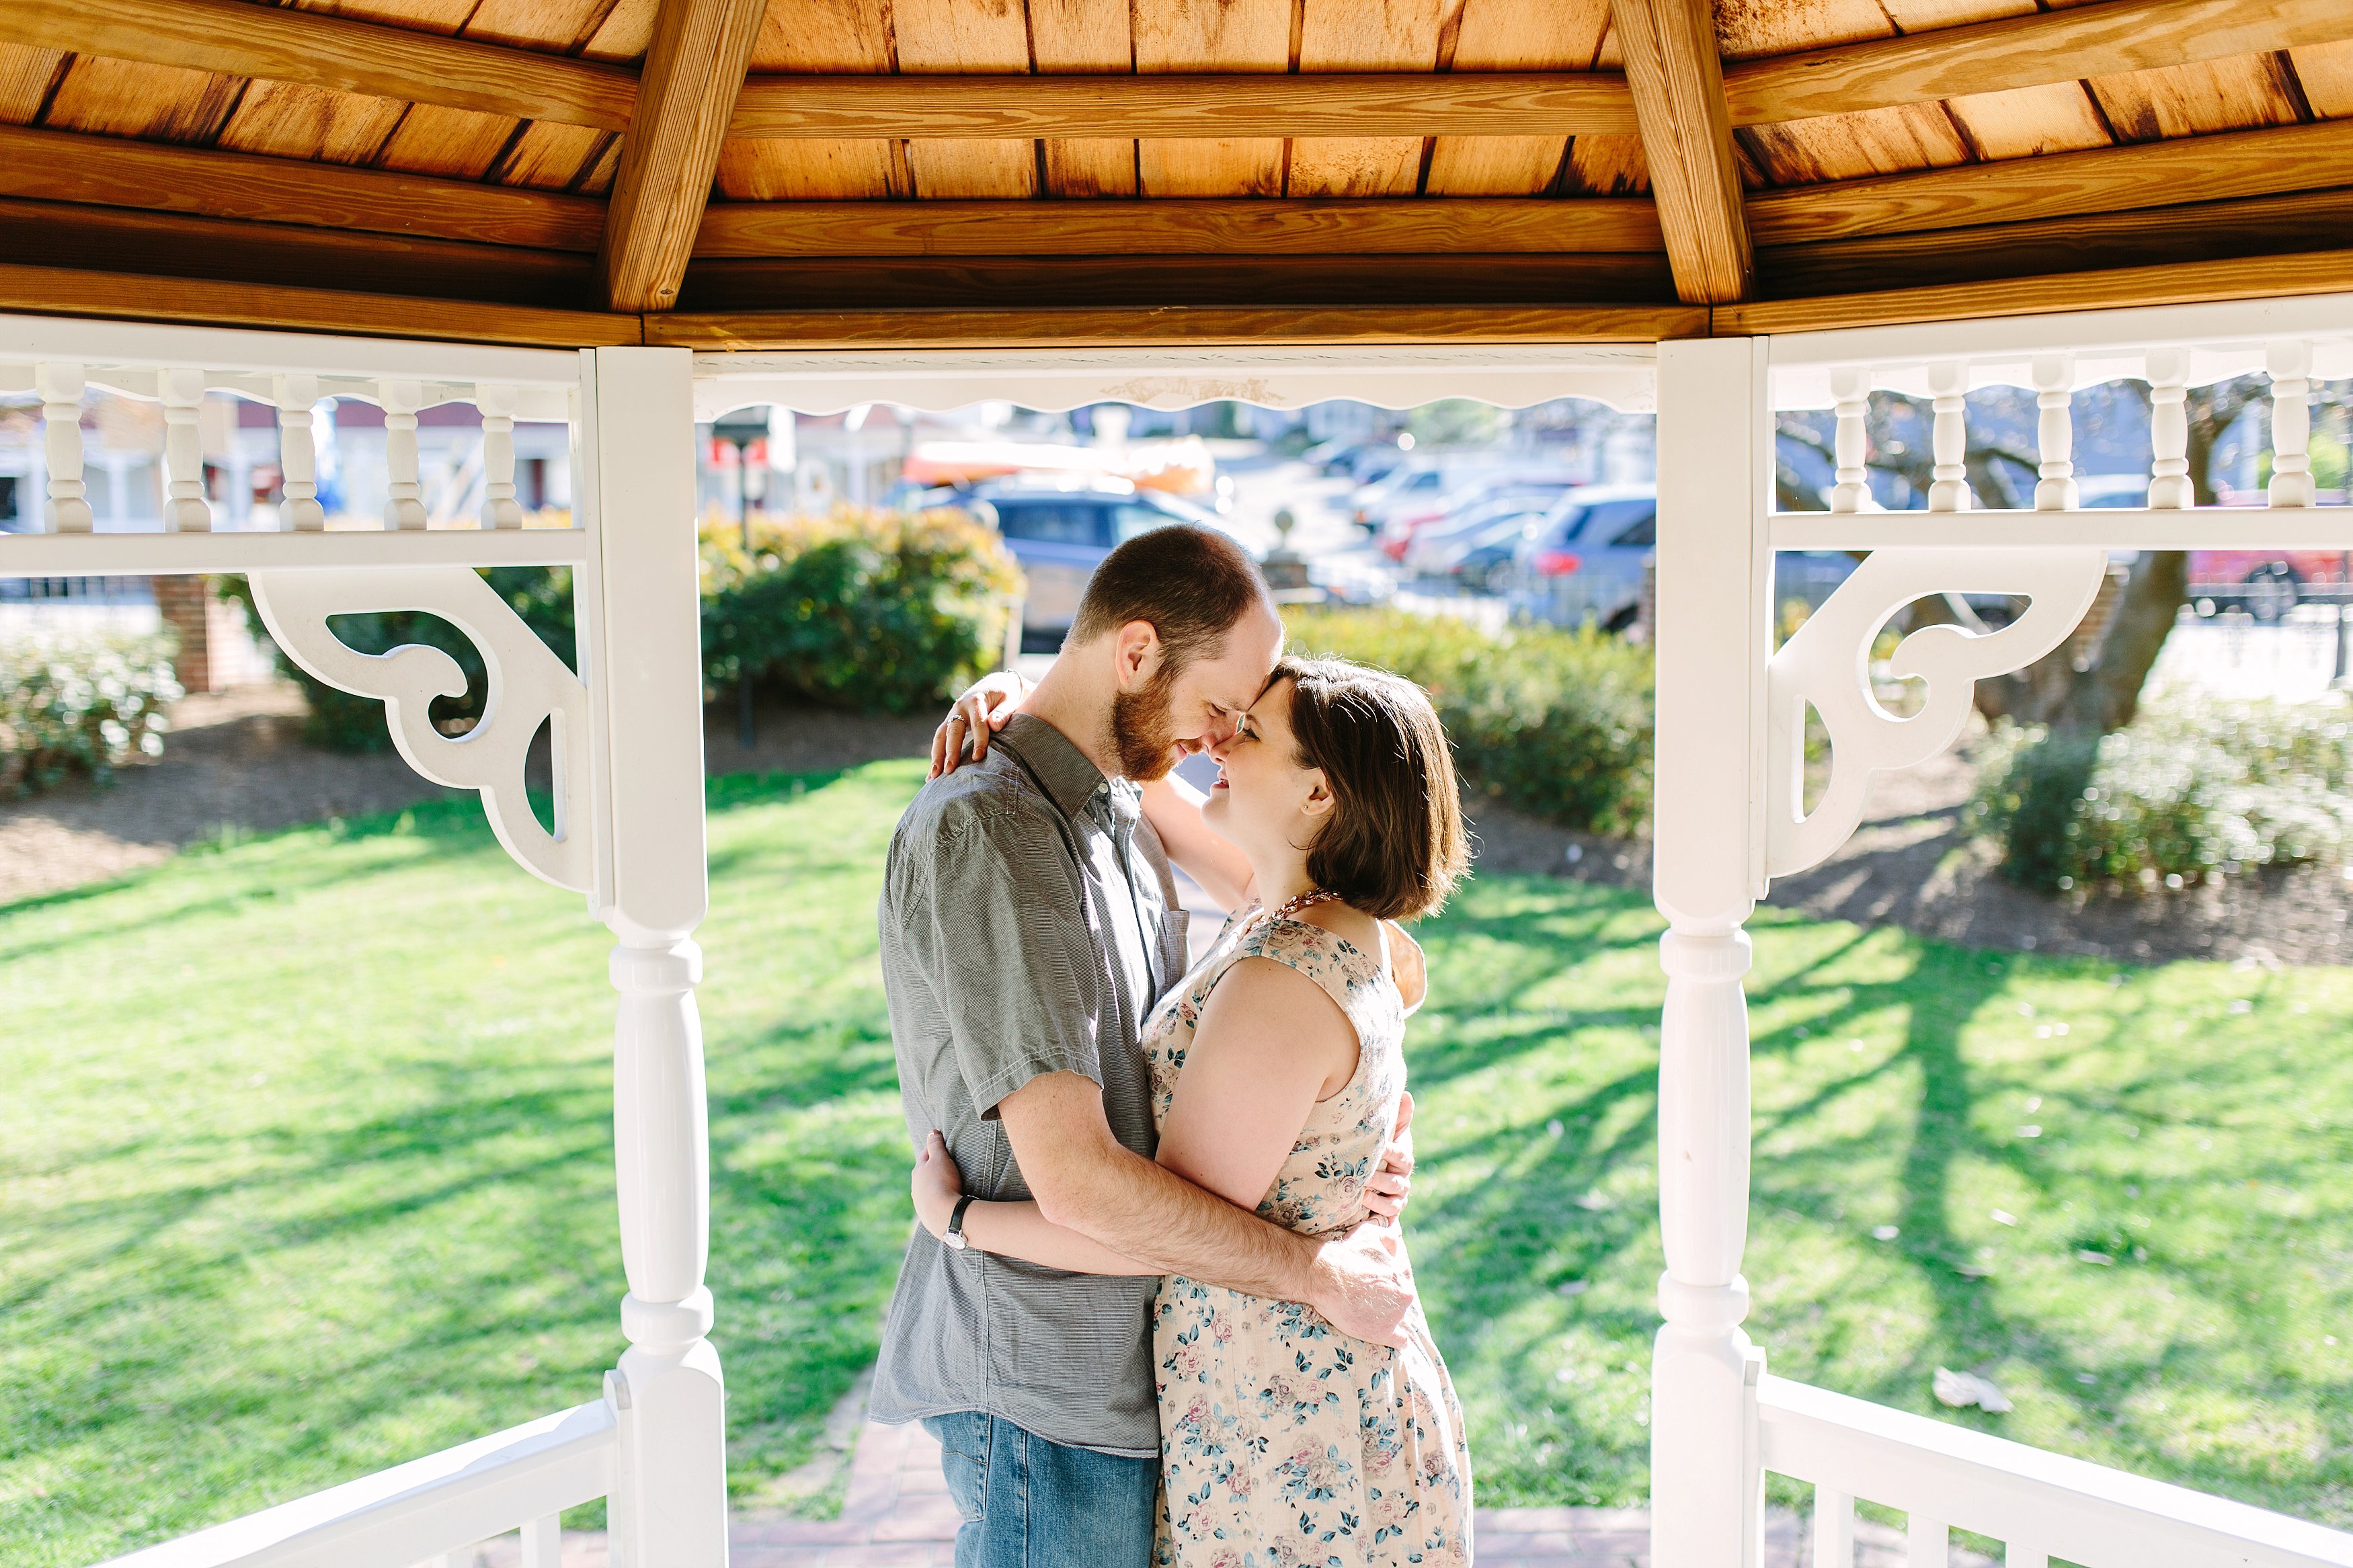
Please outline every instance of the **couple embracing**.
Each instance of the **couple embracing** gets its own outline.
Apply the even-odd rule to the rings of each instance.
[[[921,1419],[941,1441],[947,1485],[961,1515],[956,1568],[1317,1568],[1468,1567],[1472,1484],[1461,1413],[1418,1302],[1397,1219],[1411,1173],[1402,1028],[1426,989],[1419,950],[1395,923],[1437,909],[1465,864],[1464,835],[1447,742],[1425,695],[1409,681],[1335,661],[1282,659],[1281,622],[1249,557],[1219,533],[1170,526],[1120,545],[1094,574],[1060,658],[1036,687],[996,677],[962,700],[935,742],[934,776],[901,821],[889,855],[880,917],[883,969],[904,1106],[918,1153],[913,1182],[919,1219],[886,1321],[871,1411],[886,1423]],[[1236,912],[1201,960],[1190,965],[1171,862]],[[1206,798],[1170,772],[1191,751],[1208,751],[1221,774]]]

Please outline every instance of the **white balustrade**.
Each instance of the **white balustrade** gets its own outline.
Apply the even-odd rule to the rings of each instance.
[[[516,402],[514,387],[485,384],[476,389],[476,401],[482,421],[482,458],[485,479],[485,499],[480,525],[487,529],[512,529],[522,527],[522,512],[516,500],[515,468],[516,460],[512,432]]]
[[[2038,510],[2075,510],[2079,502],[2079,488],[2073,477],[2072,415],[2071,404],[2075,368],[2072,355],[2037,355],[2031,372],[2038,395],[2038,446],[2040,463],[2034,504]]]
[[[1854,1568],[1854,1515],[1852,1496],[1828,1484],[1816,1485],[1810,1527],[1810,1568]]]
[[[281,501],[279,521],[280,531],[321,531],[325,528],[324,511],[316,498],[316,458],[313,431],[313,411],[320,395],[318,377],[308,374],[280,374],[273,379],[273,394],[280,433]]]
[[[204,373],[199,369],[172,368],[160,373],[159,389],[166,424],[164,456],[169,495],[164,509],[164,529],[176,532],[209,532],[212,520],[205,494],[199,416],[206,391]]]
[[[2195,486],[2189,475],[2186,402],[2189,356],[2186,349],[2162,348],[2148,352],[2146,367],[2151,403],[2152,475],[2147,501],[2150,510],[2180,510],[2195,506]]]
[[[2273,476],[2268,486],[2268,505],[2280,508],[2313,506],[2316,499],[2308,449],[2310,428],[2309,401],[2314,354],[2310,342],[2293,340],[2269,344],[2265,364],[2272,384]]]
[[[1968,366],[1961,362],[1944,362],[1929,367],[1928,383],[1933,399],[1932,454],[1934,460],[1933,478],[1927,509],[1933,511],[1957,511],[1968,510],[1969,496],[1965,462],[1967,443],[1965,397],[1968,385]]]
[[[392,531],[423,531],[428,519],[422,499],[417,437],[418,412],[425,405],[424,386],[417,381],[385,380],[375,384],[380,405],[385,413],[388,491],[384,512],[384,527]]]
[[[1835,405],[1834,457],[1836,465],[1835,482],[1831,500],[1831,511],[1850,514],[1866,510],[1871,503],[1867,466],[1867,421],[1870,376],[1868,366],[1851,365],[1833,367],[1830,377]]]
[[[93,518],[83,477],[84,451],[79,422],[85,383],[82,368],[79,363],[46,363],[35,366],[36,387],[42,401],[45,437],[44,452],[47,478],[45,518],[48,531],[58,533],[88,533],[93,531]]]

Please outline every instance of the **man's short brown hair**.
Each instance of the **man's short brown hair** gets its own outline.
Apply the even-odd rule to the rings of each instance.
[[[1177,523],[1146,531],[1116,547],[1099,565],[1089,584],[1069,635],[1070,643],[1083,643],[1138,620],[1153,626],[1164,651],[1164,670],[1174,671],[1199,658],[1218,655],[1229,631],[1256,605],[1268,604],[1265,584],[1250,555],[1230,538],[1209,528]]]

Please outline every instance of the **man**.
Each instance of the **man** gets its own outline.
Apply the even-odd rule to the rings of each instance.
[[[901,821],[890,851],[881,910],[882,963],[905,1110],[915,1147],[940,1130],[972,1195],[1037,1201],[1047,1217],[1151,1267],[1263,1297],[1308,1301],[1345,1333],[1393,1343],[1413,1289],[1385,1235],[1320,1242],[1262,1221],[1159,1167],[1140,1027],[1154,1001],[1186,970],[1185,924],[1162,844],[1140,815],[1138,784],[1163,777],[1183,753],[1225,740],[1262,690],[1279,657],[1283,630],[1252,562],[1234,542],[1211,530],[1169,526],[1123,543],[1097,568],[1058,661],[980,760],[929,783]],[[885,1423],[921,1419],[941,1438],[950,1489],[963,1516],[956,1568],[1144,1568],[1150,1555],[1160,1437],[1148,1323],[1157,1278],[1080,1276],[944,1245],[917,1228],[886,1321],[871,1409]]]

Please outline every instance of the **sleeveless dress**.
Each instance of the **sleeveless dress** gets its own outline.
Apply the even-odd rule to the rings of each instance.
[[[1403,1352],[1343,1336],[1312,1309],[1167,1276],[1154,1306],[1154,1351],[1162,1432],[1162,1496],[1154,1557],[1160,1568],[1469,1568],[1472,1559],[1471,1475],[1462,1414],[1419,1305],[1412,1310]],[[1304,1235],[1345,1232],[1368,1216],[1361,1195],[1390,1138],[1405,1083],[1402,998],[1383,963],[1334,933],[1303,921],[1268,919],[1255,904],[1235,913],[1207,954],[1148,1016],[1140,1039],[1150,1067],[1155,1123],[1164,1125],[1200,1013],[1218,981],[1240,959],[1262,956],[1297,970],[1323,986],[1355,1026],[1361,1044],[1356,1071],[1341,1092],[1316,1105],[1257,1214]]]

